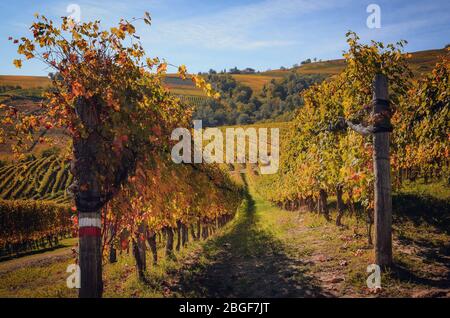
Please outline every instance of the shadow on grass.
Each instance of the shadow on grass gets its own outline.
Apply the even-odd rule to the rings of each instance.
[[[398,238],[400,242],[406,246],[411,245],[415,245],[420,248],[415,254],[431,263],[437,265],[442,269],[447,269],[446,274],[437,272],[432,272],[423,266],[413,268],[409,265],[399,260],[393,269],[394,276],[401,280],[411,282],[429,287],[446,288],[450,288],[450,242],[436,241],[428,237],[429,233],[419,228],[422,225],[430,226],[435,229],[430,231],[440,234],[444,237],[450,235],[450,200],[441,199],[423,194],[407,194],[401,193],[393,195],[393,220],[395,224],[400,225],[405,222],[412,222],[418,232],[423,231],[419,235],[411,234],[411,235],[399,233]]]
[[[284,249],[283,244],[269,232],[259,229],[257,225],[258,217],[255,210],[255,203],[250,194],[246,192],[243,204],[240,210],[239,215],[230,229],[224,234],[205,243],[199,261],[189,265],[180,272],[179,288],[183,296],[210,297],[314,297],[327,296],[305,272],[305,265],[299,260],[289,257]]]
[[[408,194],[400,193],[393,196],[394,223],[400,223],[406,220],[413,222],[414,225],[420,225],[424,223],[434,226],[438,230],[450,235],[450,199],[445,200],[436,198],[428,195]]]
[[[418,271],[412,269],[407,265],[400,261],[393,266],[391,270],[391,275],[395,278],[399,279],[401,281],[413,283],[428,288],[446,288],[446,289],[450,288],[450,275],[447,273],[446,277],[435,277],[437,278],[426,277],[422,275],[418,275]]]

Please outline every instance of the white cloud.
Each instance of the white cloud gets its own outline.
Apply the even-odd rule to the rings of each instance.
[[[273,34],[268,26],[274,20],[281,21],[299,15],[343,5],[342,2],[328,1],[296,0],[266,0],[254,4],[237,6],[218,12],[210,12],[204,15],[173,21],[158,21],[154,25],[154,29],[149,36],[144,37],[144,42],[170,42],[198,46],[211,49],[224,49],[245,50],[269,47],[279,47],[292,45],[298,42],[294,40],[289,40],[289,34]]]
[[[263,0],[258,2],[244,5],[238,4],[219,11],[207,12],[185,18],[171,18],[155,15],[152,27],[142,32],[138,31],[141,36],[143,43],[189,45],[200,48],[215,49],[248,50],[275,47],[284,47],[298,44],[298,34],[290,33],[282,28],[273,29],[274,21],[282,23],[288,19],[316,11],[324,10],[345,5],[348,0],[339,1],[327,0]],[[101,1],[97,0],[72,0],[67,2],[47,3],[44,10],[56,17],[67,15],[66,9],[69,4],[74,3],[79,5],[81,9],[81,21],[90,21],[100,19],[105,26],[115,24],[120,17],[131,18],[137,15],[142,16],[144,11],[151,11],[163,8],[165,12],[173,7],[173,11],[182,10],[183,6],[179,7],[169,0],[141,0],[133,1],[132,5],[118,0]]]

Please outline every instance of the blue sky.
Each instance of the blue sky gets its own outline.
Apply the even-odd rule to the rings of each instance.
[[[206,71],[211,68],[222,69],[251,67],[258,70],[275,69],[281,66],[291,66],[307,58],[329,59],[340,58],[346,48],[345,33],[350,29],[357,32],[365,42],[372,39],[387,42],[394,42],[405,38],[409,43],[407,47],[408,52],[442,47],[450,42],[450,0],[412,0],[370,1],[328,0],[189,0],[147,0],[129,1],[109,0],[33,1],[15,0],[0,2],[0,53],[1,59],[0,74],[35,75],[45,75],[50,71],[37,61],[26,61],[20,70],[14,68],[11,61],[17,57],[16,48],[6,38],[29,35],[28,27],[34,18],[33,13],[38,12],[54,19],[67,14],[67,8],[72,2],[80,6],[82,22],[99,18],[105,27],[109,27],[121,18],[141,17],[146,10],[151,13],[153,24],[150,28],[143,23],[137,24],[137,31],[149,56],[157,56],[177,65],[186,64],[191,72]],[[378,4],[381,9],[381,29],[369,29],[365,23],[369,14],[365,10],[370,3]]]

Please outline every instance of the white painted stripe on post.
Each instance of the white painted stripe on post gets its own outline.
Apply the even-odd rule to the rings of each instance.
[[[84,217],[86,218],[80,218],[79,221],[79,227],[96,227],[101,228],[101,219],[99,218],[90,218]]]

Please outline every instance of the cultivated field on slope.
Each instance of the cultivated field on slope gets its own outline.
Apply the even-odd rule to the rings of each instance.
[[[27,96],[40,97],[44,89],[48,87],[51,83],[50,78],[39,76],[22,76],[0,75],[0,86],[20,86],[20,89],[9,90],[2,95],[7,95],[27,97]],[[203,91],[195,86],[195,84],[190,80],[183,80],[174,74],[168,74],[165,80],[166,85],[174,94],[178,95],[201,96],[205,96]]]
[[[430,72],[433,68],[441,55],[445,54],[445,49],[438,49],[436,50],[430,50],[422,51],[411,53],[411,57],[409,61],[410,66],[413,72],[417,75],[424,73]],[[325,74],[332,75],[337,74],[343,70],[345,66],[345,63],[343,59],[336,60],[332,60],[307,64],[301,66],[296,69],[297,72],[303,74]]]
[[[414,52],[411,53],[411,57],[409,60],[409,65],[416,76],[430,72],[438,61],[440,56],[444,55],[446,53],[446,49],[432,49],[434,50],[429,50]],[[311,63],[302,65],[295,69],[296,72],[302,74],[319,74],[332,75],[337,74],[343,70],[345,66],[345,63],[343,59],[336,59],[327,61]],[[267,78],[275,78],[273,79],[281,78],[289,72],[288,70],[272,70],[253,75],[248,75],[243,78],[247,81],[251,81],[250,77],[261,76]],[[262,89],[262,83],[261,88],[255,85],[251,88]],[[242,81],[238,76],[236,79]]]
[[[50,79],[46,77],[42,76],[24,76],[4,75],[0,75],[0,86],[19,86],[23,89],[38,88],[43,88],[48,87],[51,83]]]
[[[24,161],[4,166],[0,168],[0,199],[6,200],[27,199],[53,201],[56,203],[67,203],[70,199],[66,192],[66,190],[71,183],[73,178],[69,170],[69,162],[56,156],[53,155],[45,157],[41,157],[33,160]]]
[[[174,74],[168,74],[164,80],[165,85],[172,93],[176,95],[197,96],[202,96],[206,97],[205,93],[201,89],[197,88],[193,82],[188,79],[182,80],[178,75]]]
[[[259,93],[263,86],[268,83],[273,79],[277,80],[288,74],[290,70],[271,70],[255,74],[233,74],[232,76],[239,82],[252,88],[254,92]],[[416,75],[431,71],[433,67],[438,60],[439,56],[445,54],[445,49],[435,49],[431,50],[420,51],[411,53],[410,64],[413,71]],[[338,59],[326,61],[306,64],[294,69],[301,74],[322,74],[331,75],[336,74],[343,70],[345,65],[343,59]],[[50,81],[47,77],[0,75],[0,86],[4,85],[21,86],[22,89],[44,88],[50,85]],[[168,88],[176,95],[201,96],[205,96],[202,90],[196,88],[193,82],[189,80],[182,80],[175,74],[168,74],[165,81]]]
[[[50,145],[38,145],[37,149],[32,151],[36,159],[21,161],[17,163],[7,164],[0,168],[0,199],[10,200],[19,199],[54,200],[58,203],[68,202],[69,198],[65,191],[72,181],[72,176],[69,171],[69,162],[61,158],[54,155],[39,155]],[[286,122],[281,122],[277,123],[272,123],[256,124],[241,126],[229,126],[219,127],[224,136],[227,128],[254,128],[258,131],[259,128],[268,128],[268,144],[270,144],[270,128],[280,128],[280,140],[290,127],[290,123]],[[62,134],[57,132],[49,131],[49,136],[58,139]],[[60,149],[64,143],[55,146]],[[62,138],[68,143],[67,137]],[[210,141],[204,140],[205,145]],[[246,141],[248,144],[248,139],[246,136]],[[237,144],[234,145],[236,150]],[[271,147],[268,147],[269,152]]]
[[[275,73],[271,74],[267,72],[266,73],[267,75],[257,74],[233,74],[232,76],[235,80],[244,85],[248,86],[252,88],[253,92],[258,94],[260,92],[264,85],[268,84],[271,80],[276,79],[274,80],[281,78],[286,73]]]

